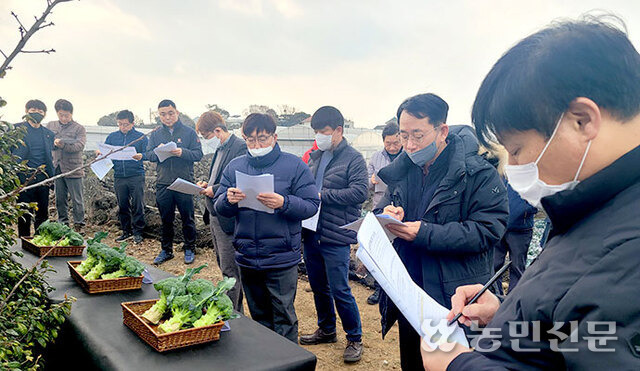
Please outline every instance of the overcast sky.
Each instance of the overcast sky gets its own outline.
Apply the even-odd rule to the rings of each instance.
[[[558,18],[574,18],[592,9],[604,9],[622,17],[626,23],[631,39],[637,47],[640,41],[640,1],[544,0],[391,1],[195,0],[84,0],[60,4],[49,18],[57,25],[38,32],[26,45],[29,50],[55,48],[55,54],[20,54],[12,64],[13,68],[0,83],[0,95],[10,103],[1,112],[6,120],[19,122],[27,99],[40,98],[51,108],[45,120],[55,120],[53,104],[57,98],[67,98],[74,104],[76,121],[93,126],[102,115],[126,108],[148,121],[149,113],[163,97],[174,99],[179,110],[193,117],[201,115],[207,103],[215,103],[231,112],[240,114],[249,104],[291,105],[310,114],[321,105],[335,105],[359,127],[373,127],[391,118],[403,98],[423,92],[434,92],[450,104],[449,123],[469,123],[471,106],[479,84],[494,62],[514,43]],[[28,28],[46,4],[44,0],[0,0],[0,47],[7,54],[18,41],[17,27],[9,11],[17,12]]]

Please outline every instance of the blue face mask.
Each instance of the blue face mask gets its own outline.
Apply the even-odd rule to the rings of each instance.
[[[420,167],[424,167],[424,165],[433,159],[437,153],[438,149],[434,140],[431,144],[424,148],[412,153],[407,153],[409,157],[413,163]]]

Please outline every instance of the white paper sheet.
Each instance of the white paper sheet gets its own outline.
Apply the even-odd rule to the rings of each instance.
[[[203,188],[195,184],[185,180],[181,178],[177,178],[168,188],[169,189],[178,192],[193,195],[199,195]]]
[[[389,224],[401,225],[405,225],[405,224],[390,216],[385,214],[380,214],[375,216],[384,228],[385,233],[390,241],[392,241],[397,237],[386,228]],[[365,218],[360,218],[360,219],[342,226],[340,227],[342,228],[358,232]]]
[[[302,227],[312,231],[317,231],[317,227],[319,219],[320,212],[322,204],[320,203],[318,210],[315,215],[309,218],[302,221]]]
[[[274,178],[273,174],[265,174],[254,176],[245,174],[236,170],[236,188],[240,189],[247,197],[238,203],[238,207],[243,207],[272,214],[274,213],[274,210],[266,206],[256,199],[259,193],[274,193]]]
[[[446,317],[449,311],[438,303],[414,283],[389,240],[384,237],[384,230],[374,214],[369,213],[361,224],[358,234],[359,248],[356,255],[366,267],[411,325],[430,346],[434,347],[444,343],[445,341],[456,342],[468,347],[468,342],[464,333],[457,323],[447,326]]]
[[[99,180],[103,180],[106,175],[113,166],[113,161],[112,163],[111,159],[105,158],[105,159],[97,161],[90,165],[90,167],[94,173],[99,179]]]
[[[169,152],[176,149],[178,148],[175,142],[172,141],[165,144],[161,145],[157,147],[153,150],[156,155],[157,155],[160,162],[166,161],[165,160],[170,157],[175,156]]]
[[[98,143],[98,149],[102,155],[99,156],[105,157],[112,160],[134,160],[133,156],[137,154],[135,147],[126,147],[120,151],[112,154],[108,156],[105,156],[112,151],[118,150],[124,146],[116,146],[110,145],[103,143]]]

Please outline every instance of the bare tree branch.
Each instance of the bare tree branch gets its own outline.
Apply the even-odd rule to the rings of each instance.
[[[40,53],[44,53],[48,54],[56,52],[55,49],[51,49],[47,50],[31,51],[22,50],[21,53],[33,54]]]
[[[6,60],[7,56],[0,48],[0,52],[5,58]]]
[[[46,27],[53,26],[55,25],[52,21],[46,24],[44,24],[37,29],[40,30]]]
[[[19,30],[22,38],[24,37],[24,33],[26,32],[26,29],[20,20],[17,14],[12,11],[11,14],[16,20],[18,22],[19,26]]]
[[[3,53],[5,55],[5,59],[0,68],[0,77],[5,74],[6,70],[10,68],[9,65],[15,57],[19,54],[33,34],[41,28],[46,18],[51,12],[54,7],[60,3],[72,1],[73,0],[48,0],[47,2],[48,6],[44,11],[40,18],[36,18],[36,20],[29,30],[26,30],[15,13],[11,13],[15,17],[24,33],[13,51],[7,56]]]

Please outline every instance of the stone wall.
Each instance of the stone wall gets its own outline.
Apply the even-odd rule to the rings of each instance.
[[[105,226],[105,230],[115,231],[119,230],[118,209],[113,184],[113,171],[109,172],[101,182],[89,169],[84,179],[84,198],[86,218],[87,222],[94,225]],[[155,195],[155,186],[156,178],[155,163],[144,162],[146,174],[145,181],[145,219],[146,223],[145,236],[159,239],[161,235],[161,220],[156,206]],[[195,247],[208,248],[212,247],[209,229],[204,223],[202,216],[205,209],[203,196],[194,196],[196,213],[196,226],[198,233]],[[208,173],[212,155],[208,154],[201,161],[194,164],[195,180],[208,180]],[[179,215],[176,209],[176,220],[174,224],[175,236],[174,244],[177,248],[183,242],[181,222]],[[95,158],[95,154],[91,152],[85,152],[84,159],[85,163]]]

